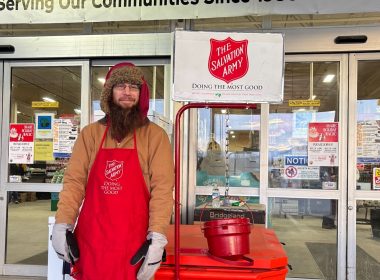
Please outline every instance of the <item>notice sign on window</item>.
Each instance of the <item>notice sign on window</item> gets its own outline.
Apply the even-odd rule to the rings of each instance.
[[[52,161],[54,160],[53,153],[53,145],[52,141],[35,141],[35,161]]]
[[[304,155],[285,155],[284,158],[284,164],[285,162],[283,177],[286,179],[290,179],[313,180],[319,180],[320,178],[319,173],[320,175],[320,171],[319,167],[311,167],[307,166],[308,161],[308,157]]]
[[[248,103],[260,103],[264,102],[277,103],[282,102],[283,98],[284,47],[282,34],[240,33],[206,32],[176,31],[175,36],[174,65],[174,90],[173,99],[177,101],[196,101]]]
[[[318,167],[298,166],[285,166],[284,171],[283,177],[286,179],[290,179],[309,180],[319,180],[320,178],[320,168]]]
[[[322,122],[318,123],[309,123],[308,128],[308,166],[338,166],[338,129],[339,127],[337,122]]]
[[[29,164],[33,163],[34,159],[33,160],[34,154],[34,124],[10,124],[9,139],[9,163],[25,164]]]
[[[54,157],[67,158],[71,156],[72,150],[75,142],[78,136],[78,126],[73,119],[68,119],[63,118],[61,119],[55,119],[53,124],[54,128],[53,147],[53,151]]]

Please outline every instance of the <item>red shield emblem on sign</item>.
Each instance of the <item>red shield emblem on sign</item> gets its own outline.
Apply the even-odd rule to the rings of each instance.
[[[113,160],[114,161],[107,161],[105,171],[105,177],[110,180],[116,180],[120,178],[123,174],[123,163],[125,163],[121,161],[117,161]]]
[[[249,66],[248,54],[247,53],[248,40],[236,41],[228,37],[227,39],[220,41],[221,40],[210,39],[210,51],[208,67],[211,74],[218,79],[225,81],[227,84],[244,76],[248,72]]]

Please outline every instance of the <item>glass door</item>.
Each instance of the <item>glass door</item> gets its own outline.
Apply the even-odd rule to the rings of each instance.
[[[267,197],[267,226],[273,229],[280,240],[286,244],[284,248],[288,254],[289,262],[293,269],[289,271],[287,277],[309,279],[345,279],[346,245],[346,158],[347,148],[346,143],[347,113],[347,55],[288,55],[286,59],[285,70],[284,103],[276,105],[269,105],[268,132],[267,142],[268,150],[268,185],[266,193]]]
[[[1,191],[4,195],[4,199],[0,201],[0,213],[4,213],[0,222],[1,250],[3,273],[9,275],[46,276],[48,253],[48,217],[55,215],[59,192],[61,188],[64,171],[70,157],[73,145],[82,126],[88,123],[88,108],[87,104],[89,89],[89,61],[22,62],[18,61],[4,63],[4,73],[2,119]]]
[[[222,195],[226,165],[233,176],[240,176],[233,168],[244,165],[240,171],[253,173],[257,186],[243,185],[247,182],[242,179],[233,191],[245,199],[266,204],[266,226],[274,229],[280,240],[286,243],[285,248],[293,269],[289,271],[287,278],[318,279],[378,279],[380,265],[380,72],[380,54],[291,55],[286,56],[284,103],[276,105],[261,104],[255,112],[229,112],[207,109],[197,111],[192,117],[192,125],[197,126],[196,137],[191,138],[194,167],[189,169],[189,174],[195,174],[193,181],[188,184],[195,186],[188,196],[189,222],[195,221],[195,208],[210,199],[214,183],[221,186]],[[225,144],[228,140],[233,156],[225,158]],[[244,140],[233,140],[232,135],[242,136]],[[248,161],[242,165],[235,163]],[[239,121],[234,123],[236,117]]]
[[[350,54],[350,58],[349,119],[349,140],[348,145],[349,149],[348,158],[348,269],[348,280],[365,279],[374,280],[379,278],[380,260],[380,89],[380,54]]]
[[[203,109],[190,115],[189,135],[190,134],[188,213],[188,223],[200,221],[198,213],[211,201],[214,186],[218,186],[222,201],[228,175],[230,182],[229,192],[237,201],[242,200],[247,201],[253,207],[264,204],[267,218],[263,220],[267,227],[274,230],[280,241],[287,243],[284,247],[289,257],[289,263],[293,268],[286,277],[293,279],[346,279],[347,189],[348,64],[348,54],[337,54],[333,55],[286,55],[284,83],[284,102],[280,104],[261,104],[254,110],[237,110]],[[212,207],[215,216],[218,212]]]

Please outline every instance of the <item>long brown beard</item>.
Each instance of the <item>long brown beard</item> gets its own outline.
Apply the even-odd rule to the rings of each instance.
[[[148,123],[148,118],[142,119],[137,104],[131,108],[123,108],[115,104],[111,101],[109,101],[110,115],[109,113],[110,119],[110,131],[112,138],[113,138],[120,142],[123,139],[130,133],[136,129]]]

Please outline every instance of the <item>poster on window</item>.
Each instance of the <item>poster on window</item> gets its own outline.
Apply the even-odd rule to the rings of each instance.
[[[52,161],[54,160],[53,155],[53,146],[52,141],[35,141],[35,158],[34,156],[35,161]]]
[[[36,126],[35,137],[37,139],[49,139],[53,138],[53,130],[52,126],[55,114],[53,113],[35,113],[35,122]]]
[[[9,139],[9,163],[18,164],[29,164],[33,163],[34,159],[34,124],[10,124]]]
[[[76,121],[71,118],[61,118],[59,119],[55,119],[53,125],[54,134],[53,135],[53,153],[54,157],[65,158],[70,157],[71,155],[74,144],[78,136],[78,125]]]
[[[370,161],[370,160],[376,162],[376,159],[380,159],[380,120],[368,120],[364,121],[357,121],[357,152],[358,162],[362,162],[364,163]]]
[[[373,189],[376,190],[380,190],[380,168],[373,168]]]
[[[295,138],[306,138],[308,133],[308,124],[316,119],[316,112],[315,110],[311,110],[303,111],[295,110],[297,111],[293,111],[293,116],[292,137]]]
[[[308,124],[308,166],[338,166],[338,129],[339,127],[338,122],[314,122]]]

